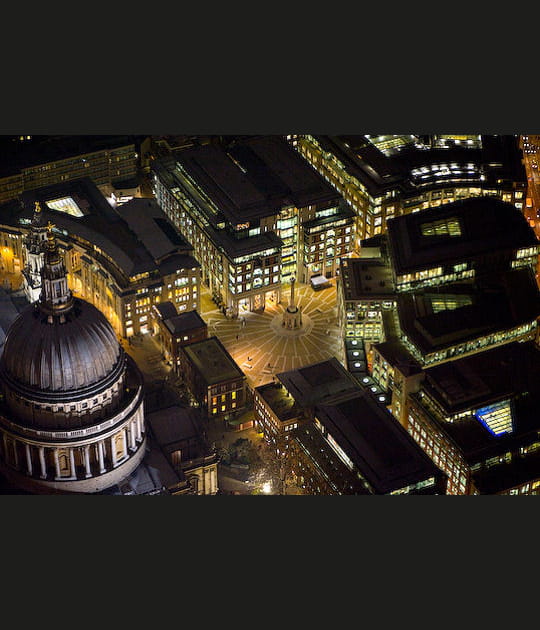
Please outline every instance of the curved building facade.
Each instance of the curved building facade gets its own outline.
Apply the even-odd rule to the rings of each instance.
[[[50,224],[48,228],[41,279],[40,299],[26,308],[9,328],[0,362],[0,462],[4,476],[16,486],[34,493],[96,493],[121,482],[139,465],[145,453],[146,437],[144,422],[142,376],[132,359],[124,352],[113,329],[103,314],[90,303],[74,297],[68,287],[65,267]]]

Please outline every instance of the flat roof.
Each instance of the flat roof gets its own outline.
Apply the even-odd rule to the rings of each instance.
[[[425,379],[422,386],[426,393],[437,401],[447,416],[470,410],[478,410],[500,401],[511,400],[513,432],[494,435],[475,417],[465,418],[452,423],[435,420],[460,448],[466,458],[473,463],[494,454],[506,452],[512,448],[538,441],[538,433],[540,429],[540,387],[540,350],[533,341],[511,343],[425,369]]]
[[[191,255],[192,249],[190,244],[180,236],[173,243],[172,238],[171,225],[166,216],[154,202],[144,206],[149,200],[141,200],[142,204],[136,203],[126,210],[124,206],[130,206],[131,200],[117,210],[113,208],[95,184],[90,178],[82,178],[23,192],[20,197],[23,207],[18,204],[6,204],[1,207],[2,223],[21,227],[20,219],[32,220],[35,202],[41,201],[43,222],[51,221],[59,231],[65,230],[70,235],[79,236],[104,251],[120,268],[127,277],[145,272],[157,271],[163,275],[179,268],[194,268],[200,266],[199,262]],[[71,196],[83,211],[83,216],[77,217],[47,207],[47,201]],[[148,210],[148,216],[137,219],[135,210],[136,207]],[[11,212],[3,212],[5,206],[11,208]],[[148,228],[146,234],[142,229],[143,225]],[[155,254],[163,255],[156,261]]]
[[[497,494],[517,486],[540,479],[540,454],[529,454],[525,457],[521,458],[515,458],[510,462],[501,463],[472,473],[473,483],[481,494]]]
[[[354,394],[358,386],[357,382],[334,356],[327,360],[285,372],[276,374],[276,378],[284,385],[286,389],[301,407],[308,407],[322,401],[329,401],[335,397],[345,396]]]
[[[536,387],[540,380],[540,350],[533,341],[510,343],[425,369],[425,386],[429,391],[450,414],[486,404],[493,400],[505,398],[515,394],[524,393],[540,399],[540,388]]]
[[[486,197],[473,197],[389,219],[387,223],[387,231],[394,270],[397,275],[451,263],[468,261],[484,255],[490,252],[511,251],[530,246],[538,245],[539,241],[525,217],[516,207],[497,198],[485,196]],[[422,233],[433,223],[450,221],[456,228],[453,235],[426,235]]]
[[[278,213],[284,206],[293,205],[302,207],[313,204],[325,204],[338,203],[342,198],[302,156],[280,136],[267,135],[263,136],[242,137],[226,136],[220,141],[177,151],[174,156],[190,176],[213,202],[231,224],[235,224],[250,221],[258,222],[260,218]]]
[[[324,425],[328,432],[357,468],[377,494],[386,494],[432,477],[439,478],[442,474],[440,470],[419,446],[408,432],[392,415],[389,411],[376,403],[365,390],[361,390],[356,396],[332,405],[317,405],[315,412],[316,418]]]
[[[255,390],[261,397],[280,421],[283,422],[296,418],[301,413],[301,409],[293,397],[289,395],[281,383],[272,382],[256,387]]]
[[[469,293],[470,303],[458,307],[437,312],[433,310],[433,298],[436,294],[442,299],[456,295],[466,295],[464,285],[456,284],[442,285],[438,291],[430,287],[429,291],[423,291],[397,294],[398,316],[401,330],[418,349],[421,353],[426,354],[501,330],[506,330],[535,320],[540,314],[540,294],[533,271],[529,267],[508,270],[492,280],[494,284],[488,289],[472,287]]]
[[[403,199],[415,197],[426,191],[446,188],[470,186],[489,188],[503,185],[509,188],[514,182],[526,185],[527,179],[517,137],[512,135],[481,135],[480,146],[455,145],[442,148],[437,146],[432,135],[416,136],[415,142],[403,143],[399,150],[386,154],[375,145],[365,133],[329,136],[321,135],[314,136],[322,149],[336,156],[350,175],[362,183],[372,196],[381,196],[388,190],[398,190]],[[448,173],[431,167],[444,164],[449,166]],[[416,177],[413,171],[423,169],[424,178]],[[471,173],[468,165],[473,165]]]
[[[175,228],[154,199],[146,198],[133,198],[117,208],[118,213],[125,221],[130,229],[153,257],[157,261],[179,251],[188,252],[192,250],[190,243]]]
[[[202,328],[206,328],[207,324],[197,311],[193,310],[177,314],[171,317],[167,317],[164,323],[168,330],[174,335],[190,330]]]
[[[169,407],[155,411],[146,414],[146,419],[150,426],[154,437],[159,447],[165,450],[178,447],[181,442],[200,442],[202,438],[201,424],[201,419],[195,409],[182,407],[174,405]]]
[[[340,494],[369,495],[370,492],[364,483],[359,479],[357,474],[348,468],[323,437],[318,429],[311,424],[303,424],[292,432],[291,436],[300,445],[302,449],[310,458],[315,465],[319,473],[334,490]]]
[[[380,258],[347,258],[340,261],[340,276],[345,300],[358,300],[387,299],[394,296],[395,292],[395,288],[391,266]]]
[[[209,386],[217,383],[236,378],[244,379],[245,377],[243,373],[231,356],[216,336],[213,336],[206,339],[188,344],[181,347],[181,351],[185,353],[191,363]]]
[[[165,301],[157,304],[153,305],[154,310],[158,311],[159,315],[162,320],[166,320],[176,316],[178,312],[175,305],[172,301]]]

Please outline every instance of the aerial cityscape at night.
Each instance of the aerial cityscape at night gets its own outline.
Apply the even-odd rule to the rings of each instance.
[[[540,495],[540,173],[540,136],[471,134],[391,135],[3,135],[0,143],[0,495]]]

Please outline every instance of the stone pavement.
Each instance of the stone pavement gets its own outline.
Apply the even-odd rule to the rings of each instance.
[[[281,327],[282,314],[288,303],[289,296],[287,291],[284,292],[281,304],[273,305],[258,313],[243,311],[237,319],[227,318],[211,300],[208,289],[204,288],[201,303],[201,315],[208,325],[208,335],[218,337],[232,357],[246,375],[248,383],[251,388],[270,382],[275,374],[325,360],[334,356],[341,357],[343,344],[340,330],[336,320],[336,291],[335,286],[315,292],[309,285],[299,283],[295,288],[296,303],[302,308],[304,327],[299,330],[286,330]]]

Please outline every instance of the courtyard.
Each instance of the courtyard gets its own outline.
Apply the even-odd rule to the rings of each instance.
[[[343,346],[341,332],[337,323],[335,279],[329,288],[316,291],[306,284],[297,283],[295,290],[295,302],[302,309],[303,327],[296,330],[287,330],[282,327],[282,314],[288,303],[289,291],[284,289],[281,303],[268,306],[264,311],[256,312],[243,311],[237,318],[226,317],[212,300],[208,289],[203,288],[200,313],[208,326],[208,336],[216,335],[246,376],[249,387],[253,388],[272,381],[275,374],[325,360],[335,356],[339,358],[343,355]]]

